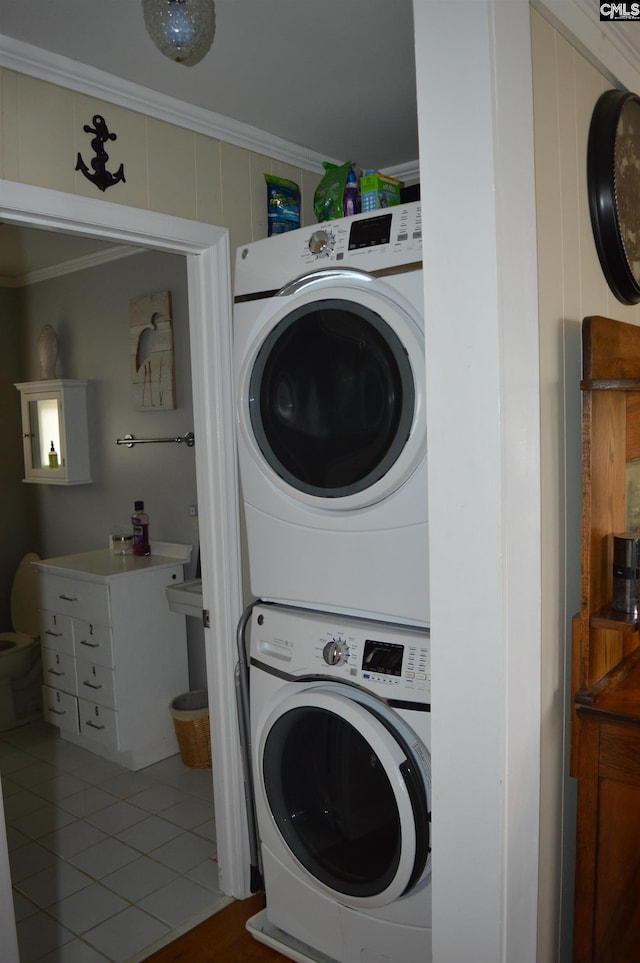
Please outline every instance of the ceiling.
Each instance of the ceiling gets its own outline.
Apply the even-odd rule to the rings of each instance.
[[[418,159],[412,0],[249,0],[215,0],[216,31],[212,48],[199,64],[189,68],[172,62],[157,50],[146,33],[140,0],[0,0],[0,34],[114,75],[272,135],[334,161],[352,160],[364,168],[389,169]],[[56,263],[75,259],[109,246],[105,243],[0,225],[0,284],[12,283]]]
[[[212,48],[200,63],[190,68],[174,63],[157,50],[144,29],[141,0],[0,0],[0,34],[47,50],[264,131],[311,150],[330,160],[354,161],[362,167],[382,169],[416,160],[418,156],[412,0],[273,0],[215,0],[216,29]]]

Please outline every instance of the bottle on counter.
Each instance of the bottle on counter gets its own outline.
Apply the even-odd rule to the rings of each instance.
[[[54,442],[52,439],[48,459],[50,468],[58,468],[59,466],[58,456],[54,446]]]
[[[131,517],[133,529],[133,554],[137,556],[145,556],[150,554],[149,533],[149,516],[144,511],[144,501],[135,501],[134,506],[134,511]]]

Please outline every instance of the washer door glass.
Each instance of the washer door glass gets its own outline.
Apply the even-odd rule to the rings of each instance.
[[[263,782],[270,813],[290,851],[313,878],[350,905],[384,905],[411,889],[424,876],[430,852],[428,787],[420,776],[420,767],[401,735],[390,731],[388,724],[366,708],[340,696],[307,694],[289,699],[269,724],[262,752]]]
[[[400,339],[379,314],[364,305],[341,298],[330,298],[299,306],[277,324],[265,340],[257,356],[249,383],[249,408],[252,428],[259,448],[272,469],[292,487],[307,494],[328,497],[342,497],[365,490],[383,477],[397,460],[409,437],[414,416],[415,388],[410,362]]]

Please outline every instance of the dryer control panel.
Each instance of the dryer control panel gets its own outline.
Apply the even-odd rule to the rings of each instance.
[[[429,630],[277,605],[256,605],[251,616],[250,657],[264,666],[292,678],[306,676],[349,681],[389,699],[430,703],[431,664]]]

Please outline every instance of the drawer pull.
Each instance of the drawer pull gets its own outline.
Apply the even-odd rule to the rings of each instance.
[[[46,631],[45,629],[45,634],[55,638],[60,637],[62,637],[63,633],[61,632],[55,632],[52,630],[47,629]]]
[[[78,600],[78,598],[76,597],[72,597],[68,596],[65,594],[60,594],[58,598],[65,601],[74,602]]]
[[[55,708],[51,706],[49,709],[50,712],[58,715],[62,715],[66,714],[66,710],[60,710]]]
[[[83,685],[92,689],[97,690],[101,689],[102,688],[102,684],[94,684],[88,681],[83,681]]]
[[[105,729],[105,724],[99,725],[96,724],[90,720],[85,724],[97,730],[101,730]]]
[[[91,642],[85,639],[81,639],[79,644],[82,645],[93,648],[98,648],[100,643],[96,642]]]
[[[65,675],[65,671],[58,671],[52,668],[49,668],[48,671],[49,674],[53,674],[55,676],[61,677]]]

